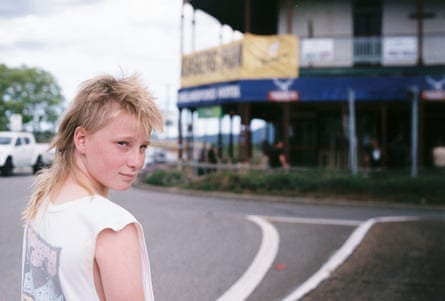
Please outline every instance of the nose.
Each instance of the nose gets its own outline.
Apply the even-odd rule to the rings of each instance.
[[[130,152],[128,160],[128,164],[130,167],[138,170],[142,168],[145,160],[145,152],[140,150],[139,148],[136,148]]]

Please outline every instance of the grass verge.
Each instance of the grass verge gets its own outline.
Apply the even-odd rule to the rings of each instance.
[[[306,197],[347,199],[351,200],[380,201],[402,203],[430,205],[445,205],[445,172],[438,170],[421,170],[416,178],[411,177],[408,171],[381,171],[368,174],[362,174],[354,176],[348,171],[342,170],[308,169],[293,171],[253,171],[241,173],[233,172],[215,172],[192,180],[184,181],[185,177],[179,171],[163,170],[156,170],[143,181],[149,184],[165,186],[179,186],[184,189],[190,189],[208,191],[216,191],[238,193],[246,193],[264,195],[275,195],[291,197]]]

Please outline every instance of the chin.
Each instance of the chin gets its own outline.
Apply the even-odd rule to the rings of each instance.
[[[119,191],[123,191],[127,190],[132,187],[132,184],[133,182],[129,183],[128,183],[116,185],[110,187],[111,189]]]
[[[120,190],[123,191],[130,189],[132,186],[131,184],[127,186],[121,188]]]

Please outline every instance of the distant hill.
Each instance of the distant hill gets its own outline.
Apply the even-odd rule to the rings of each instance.
[[[266,136],[266,128],[262,127],[251,132],[252,145],[253,144],[261,144],[265,138]],[[216,133],[212,135],[195,136],[194,139],[195,141],[206,142],[208,143],[217,144],[218,139],[218,135]],[[229,142],[229,134],[222,134],[222,140],[223,144],[228,144]],[[238,143],[238,135],[233,135],[233,139],[234,143]],[[269,138],[270,141],[273,141],[273,135],[270,135]]]
[[[261,144],[266,136],[266,127],[261,127],[251,132],[252,138],[252,144]],[[204,142],[211,143],[216,145],[218,140],[218,134],[213,134],[211,135],[206,135],[194,136],[194,142]],[[225,146],[229,143],[229,134],[222,134],[222,141]],[[233,134],[233,141],[235,144],[238,143],[239,138],[237,134]],[[269,133],[269,142],[272,143],[274,139],[273,132]],[[177,142],[178,137],[170,137],[165,140]],[[182,139],[186,139],[185,135]],[[157,137],[152,137],[155,139]]]

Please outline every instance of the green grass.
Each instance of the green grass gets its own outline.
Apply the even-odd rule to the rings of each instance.
[[[400,203],[437,205],[445,205],[445,172],[436,170],[421,170],[416,178],[411,177],[409,172],[383,171],[373,173],[369,175],[362,175],[352,176],[349,171],[343,170],[313,169],[292,171],[252,171],[243,173],[229,172],[216,172],[209,175],[190,180],[184,183],[184,175],[177,171],[169,171],[163,170],[161,174],[155,171],[152,175],[146,178],[145,182],[156,185],[171,186],[180,186],[185,189],[190,189],[208,191],[217,191],[266,195],[277,195],[291,197],[307,197],[347,199],[369,201],[380,201]]]
[[[155,169],[149,176],[144,179],[144,182],[151,185],[162,186],[171,187],[180,185],[182,181],[182,177],[183,177],[182,173],[176,170],[160,169]]]

